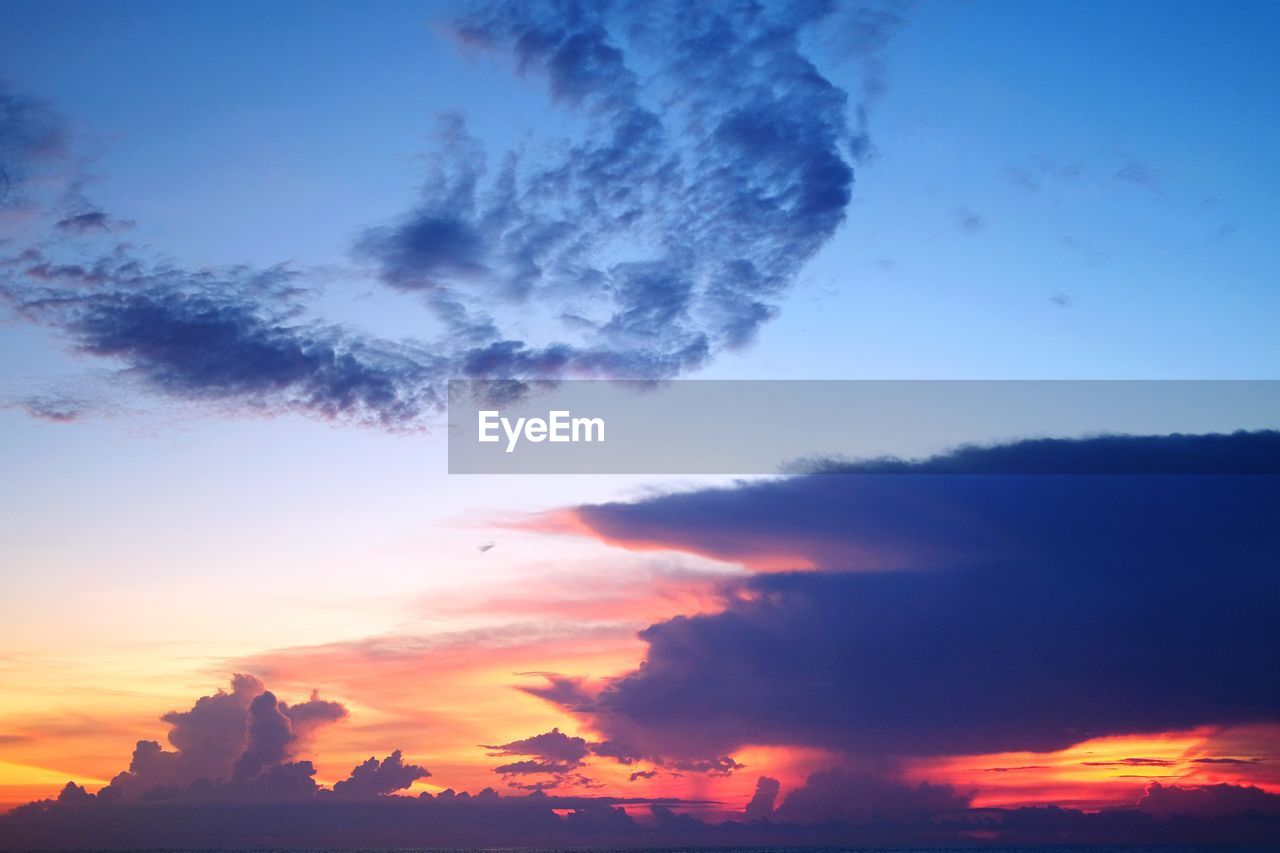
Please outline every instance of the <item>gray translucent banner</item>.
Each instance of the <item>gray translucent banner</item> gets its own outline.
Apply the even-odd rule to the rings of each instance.
[[[448,453],[451,474],[553,474],[750,475],[802,470],[848,470],[877,473],[918,470],[905,464],[971,445],[990,446],[1034,439],[1229,433],[1280,429],[1280,380],[1166,381],[675,380],[658,382],[583,380],[544,382],[454,380],[450,382]],[[1033,463],[1007,453],[998,470],[1014,473],[1280,473],[1280,459],[1252,459],[1246,472],[1237,459],[1183,458],[1175,440],[1142,452],[1118,439],[1106,454],[1085,460],[1072,453],[1037,452]],[[971,465],[963,454],[948,456],[946,473],[991,472],[993,461],[989,453]],[[855,464],[831,465],[833,459]]]

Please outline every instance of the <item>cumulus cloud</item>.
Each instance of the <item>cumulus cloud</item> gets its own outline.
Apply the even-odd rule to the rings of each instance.
[[[1187,787],[1153,782],[1144,793],[1137,806],[1140,811],[1162,816],[1175,816],[1218,817],[1254,813],[1264,815],[1280,815],[1280,795],[1268,792],[1254,786],[1223,784]]]
[[[950,786],[924,783],[911,785],[877,776],[836,768],[810,774],[804,785],[790,792],[773,817],[780,821],[805,824],[840,822],[856,825],[879,820],[904,820],[964,811],[969,807],[970,799]]]
[[[260,789],[313,791],[312,770],[308,762],[291,763],[318,729],[347,716],[343,705],[314,696],[294,706],[279,700],[255,676],[235,675],[230,689],[199,698],[189,710],[168,712],[160,718],[170,726],[168,741],[174,750],[166,750],[156,741],[138,741],[129,768],[116,776],[100,795],[108,799],[135,800],[162,791],[172,796],[195,787],[205,789],[222,784],[246,785]]]
[[[872,755],[925,755],[1054,750],[1101,735],[1280,720],[1280,678],[1267,657],[1280,640],[1280,577],[1272,570],[1280,556],[1280,478],[1270,474],[910,475],[815,474],[580,509],[585,524],[609,540],[747,559],[753,549],[801,555],[819,570],[749,577],[727,592],[723,611],[661,622],[640,633],[649,647],[642,667],[613,680],[591,699],[576,695],[564,706],[602,734],[648,754],[696,757],[730,753],[745,744],[803,744]],[[1274,434],[1134,439],[1126,445],[1137,460],[1160,457],[1170,443],[1211,470],[1270,470],[1280,438]],[[1072,443],[1077,457],[1105,469],[1115,450],[1105,438]],[[1036,444],[988,457],[994,471],[1015,458],[1026,463],[1037,447],[1057,455],[1064,447]],[[945,459],[922,463],[923,472],[949,469]]]
[[[772,817],[780,788],[780,784],[778,780],[762,776],[757,781],[757,785],[752,797],[744,809],[744,817],[748,820],[763,820]]]
[[[946,785],[911,784],[836,767],[815,773],[778,803],[781,785],[764,776],[744,813],[716,822],[694,817],[688,810],[718,806],[714,802],[663,798],[547,795],[531,782],[533,793],[502,797],[489,787],[475,795],[451,789],[414,798],[396,794],[430,773],[395,750],[384,759],[368,758],[329,791],[316,785],[312,763],[296,758],[305,737],[346,714],[341,705],[316,697],[293,705],[277,700],[255,677],[240,675],[228,689],[198,699],[189,710],[167,713],[172,752],[151,741],[140,742],[130,769],[96,794],[70,781],[54,799],[35,801],[0,816],[0,849],[262,849],[287,841],[297,847],[662,847],[696,845],[790,847],[920,843],[955,845],[979,837],[998,843],[1041,843],[1064,837],[1099,843],[1151,843],[1192,840],[1274,842],[1280,838],[1277,796],[1242,786],[1150,787],[1136,807],[1104,810],[1092,815],[1066,809],[970,810],[967,796]],[[501,754],[528,755],[574,765],[606,747],[553,731],[490,748]],[[632,817],[635,809],[649,809],[649,820]],[[655,771],[636,771],[639,778],[649,778]]]
[[[353,769],[348,779],[335,783],[333,790],[335,795],[347,797],[373,797],[390,794],[408,788],[415,780],[430,777],[431,773],[422,766],[404,763],[400,749],[395,751],[381,761],[371,757]]]

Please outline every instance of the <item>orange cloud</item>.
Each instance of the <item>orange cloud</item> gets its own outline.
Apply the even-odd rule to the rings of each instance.
[[[975,793],[974,807],[1013,807],[1049,803],[1088,810],[1134,804],[1152,781],[1190,785],[1225,783],[1256,786],[1280,793],[1280,725],[1226,728],[1202,727],[1186,731],[1095,738],[1054,753],[1021,752],[915,759],[904,764],[906,778],[918,781],[944,782]]]
[[[731,537],[721,537],[709,542],[707,537],[679,537],[678,531],[661,540],[630,534],[620,527],[612,528],[592,523],[581,510],[570,508],[538,514],[522,521],[508,522],[511,526],[540,533],[591,538],[615,547],[637,552],[678,552],[692,554],[714,560],[734,563],[755,571],[765,572],[814,569],[817,565],[810,556],[797,550],[795,542],[779,538],[775,540],[747,529],[735,531]]]

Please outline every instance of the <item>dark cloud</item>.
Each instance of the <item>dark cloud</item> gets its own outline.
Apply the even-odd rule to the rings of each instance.
[[[404,764],[400,750],[396,750],[381,761],[371,757],[353,769],[348,779],[337,782],[332,789],[335,796],[366,798],[387,795],[407,788],[415,781],[432,775],[426,768],[412,764]]]
[[[536,756],[544,760],[577,766],[591,752],[585,739],[566,735],[554,727],[551,731],[505,744],[485,746],[491,756]]]
[[[299,319],[297,275],[283,268],[259,271],[236,268],[195,273],[170,268],[148,269],[128,255],[113,255],[90,265],[54,265],[42,256],[30,257],[20,274],[40,285],[0,286],[0,294],[21,316],[61,329],[79,351],[125,364],[125,373],[148,387],[179,398],[237,404],[260,412],[301,411],[330,418],[395,427],[407,426],[444,406],[438,386],[444,376],[441,360],[410,344],[393,344]]]
[[[1245,813],[1280,816],[1280,795],[1268,792],[1256,787],[1227,784],[1185,787],[1152,782],[1137,805],[1138,810],[1157,815],[1166,816],[1173,815],[1207,817],[1239,815]]]
[[[547,795],[539,781],[520,784],[529,794],[503,797],[489,787],[476,794],[450,789],[413,798],[396,794],[430,773],[423,767],[405,762],[399,749],[381,760],[370,757],[329,791],[315,784],[312,762],[295,758],[303,739],[346,713],[341,705],[315,697],[292,705],[277,700],[256,678],[240,675],[227,690],[198,699],[188,711],[166,713],[173,752],[152,741],[140,742],[130,769],[96,794],[70,781],[55,799],[32,802],[0,816],[0,849],[274,849],[280,847],[324,849],[458,847],[616,848],[689,846],[738,847],[799,847],[882,844],[956,845],[979,837],[991,844],[1041,843],[1065,838],[1096,843],[1152,843],[1173,841],[1280,841],[1277,796],[1252,788],[1223,785],[1200,788],[1151,786],[1135,808],[1105,810],[1093,815],[1065,809],[969,809],[968,797],[946,785],[912,784],[841,768],[816,772],[777,805],[781,785],[764,777],[742,815],[716,823],[694,817],[689,809],[713,810],[723,804],[695,800]],[[554,730],[493,748],[500,752],[570,763],[583,761],[594,745]],[[637,771],[633,778],[650,778],[658,771]],[[645,807],[648,820],[627,813]]]
[[[680,811],[694,802],[599,797],[500,796],[488,789],[475,796],[450,790],[436,796],[345,798],[319,791],[304,797],[193,798],[139,803],[109,802],[70,782],[56,800],[38,801],[0,816],[0,849],[275,849],[283,842],[297,848],[340,849],[452,847],[591,848],[739,847],[790,848],[877,846],[972,847],[976,839],[984,847],[1079,844],[1275,844],[1280,838],[1280,818],[1275,817],[1273,798],[1255,789],[1232,790],[1152,788],[1142,802],[1163,802],[1170,794],[1231,804],[1191,815],[1185,811],[1159,813],[1137,808],[1106,809],[1091,813],[1053,807],[1012,809],[965,809],[965,799],[944,786],[886,784],[837,770],[816,773],[770,817],[709,823]],[[633,819],[623,807],[648,807],[649,820]],[[783,817],[812,818],[815,823],[797,823]]]
[[[135,224],[130,221],[113,218],[101,210],[89,210],[83,212],[67,216],[57,221],[55,226],[61,231],[78,235],[92,233],[111,233],[131,228]]]
[[[606,758],[624,766],[645,762],[675,773],[694,773],[712,776],[727,776],[744,766],[728,756],[695,757],[669,757],[647,754],[629,745],[614,741],[590,742],[583,738],[569,736],[554,727],[551,731],[501,745],[484,745],[491,757],[519,757],[523,760],[505,763],[494,768],[494,772],[504,776],[511,787],[529,790],[549,790],[568,783],[592,787],[595,781],[579,772],[590,757]],[[630,781],[657,776],[657,770],[632,772]],[[549,777],[533,783],[521,781],[520,776],[541,775]],[[534,688],[526,691],[546,696]]]
[[[591,747],[584,738],[568,736],[554,727],[551,731],[501,745],[484,745],[490,756],[506,756],[527,757],[522,760],[506,763],[494,768],[494,772],[507,777],[535,774],[547,774],[555,778],[536,783],[539,790],[558,786],[566,781],[568,774],[582,766],[584,761],[592,752]],[[528,787],[527,783],[516,782],[518,787]]]
[[[762,776],[757,781],[756,788],[751,799],[744,808],[744,818],[749,821],[766,820],[773,816],[775,806],[781,786],[778,780]]]
[[[1101,735],[1280,720],[1280,675],[1268,657],[1280,641],[1280,577],[1272,570],[1280,556],[1280,476],[1246,474],[916,475],[808,475],[580,509],[579,519],[610,541],[694,551],[722,558],[750,560],[753,554],[788,555],[821,571],[755,576],[728,590],[722,612],[670,619],[640,632],[649,649],[642,667],[612,681],[590,701],[577,696],[566,706],[600,733],[646,754],[695,758],[728,753],[745,744],[804,744],[872,754],[949,754],[1056,749]],[[1139,470],[1175,451],[1190,470],[1272,471],[1280,458],[1280,435],[1240,435],[1034,443],[971,452],[966,471],[1036,469],[1062,453],[1090,471]],[[918,464],[921,471],[945,471],[958,460],[946,457]]]
[[[634,376],[666,376],[703,363],[714,350],[748,344],[805,263],[841,224],[854,176],[842,153],[852,142],[845,115],[847,98],[801,51],[801,34],[830,16],[825,7],[742,7],[730,4],[553,4],[479,3],[458,25],[463,40],[512,55],[520,72],[545,80],[551,99],[584,116],[585,132],[548,158],[509,154],[491,176],[483,145],[469,136],[458,116],[444,119],[439,164],[423,189],[423,203],[396,223],[367,231],[357,248],[391,287],[424,292],[445,322],[495,336],[468,364],[477,375],[589,371]],[[505,338],[467,307],[487,301],[554,304],[556,314],[570,317],[579,341],[536,346]],[[863,18],[855,30],[861,56],[874,57],[897,25],[886,15]]]
[[[163,792],[169,796],[192,789],[207,790],[219,785],[231,785],[237,790],[313,790],[312,770],[308,762],[291,763],[317,729],[347,716],[344,706],[312,696],[308,701],[294,705],[281,702],[251,675],[235,675],[229,692],[222,690],[197,700],[190,710],[168,712],[160,718],[171,727],[167,738],[174,751],[168,751],[155,741],[138,741],[129,768],[116,776],[100,795],[111,800],[136,800]]]
[[[911,785],[842,769],[832,769],[811,774],[803,786],[792,791],[776,811],[773,818],[783,822],[805,824],[836,822],[858,825],[876,821],[931,817],[952,812],[962,812],[968,808],[971,799],[948,785],[925,784]]]

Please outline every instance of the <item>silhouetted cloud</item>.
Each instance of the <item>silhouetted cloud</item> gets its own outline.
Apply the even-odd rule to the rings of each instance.
[[[507,763],[494,768],[494,772],[504,776],[517,776],[533,774],[546,774],[556,777],[562,777],[582,766],[584,760],[592,751],[585,738],[568,736],[554,727],[551,731],[501,745],[484,745],[490,756],[506,756],[529,757],[524,760]],[[555,782],[560,782],[562,778],[557,778]]]
[[[1271,793],[1254,786],[1223,784],[1186,787],[1152,782],[1136,806],[1141,811],[1164,816],[1179,815],[1183,816],[1216,817],[1235,815],[1249,812],[1266,815],[1280,815],[1280,794]]]
[[[778,780],[762,776],[757,781],[756,788],[751,799],[744,808],[744,818],[749,821],[760,820],[766,820],[772,817],[780,788]]]
[[[1246,473],[1275,470],[1280,458],[1280,434],[1242,433],[1230,436],[1185,436],[1022,443],[887,468],[921,473],[870,476],[815,474],[580,508],[577,518],[607,541],[649,549],[666,547],[751,563],[758,555],[787,555],[820,571],[754,576],[727,590],[722,612],[661,621],[639,634],[649,647],[643,666],[610,682],[592,698],[573,696],[563,705],[598,731],[647,755],[694,758],[731,753],[744,744],[803,744],[862,753],[927,755],[1058,749],[1099,735],[1159,731],[1280,719],[1280,676],[1268,657],[1280,641],[1280,581],[1272,569],[1280,555],[1280,477]],[[1068,470],[1069,459],[1088,475],[938,475],[960,465],[967,471]],[[1240,473],[1107,475],[1106,470],[1167,471],[1171,453],[1185,469]]]
[[[837,822],[855,825],[877,821],[932,817],[967,810],[971,798],[960,793],[948,785],[921,784],[911,785],[868,774],[838,768],[816,772],[809,776],[804,785],[790,792],[773,816],[777,820],[790,823],[811,824]]]
[[[292,705],[280,701],[254,676],[236,674],[229,690],[202,697],[189,710],[168,712],[160,718],[171,727],[167,738],[174,751],[165,751],[157,741],[138,741],[129,768],[116,776],[101,794],[108,799],[136,800],[165,790],[170,796],[197,786],[202,789],[225,783],[245,784],[258,783],[259,787],[287,783],[292,791],[302,779],[304,791],[315,787],[310,778],[313,771],[305,761],[301,766],[289,764],[318,728],[346,717],[346,709],[338,703],[324,700],[314,695],[308,701]]]
[[[348,779],[334,783],[333,793],[338,796],[357,798],[375,797],[390,794],[407,788],[415,781],[432,775],[426,768],[412,764],[405,764],[400,750],[396,750],[381,761],[371,757],[353,769]]]
[[[304,739],[346,713],[340,704],[312,698],[292,705],[277,700],[255,677],[234,677],[231,689],[200,698],[188,711],[166,713],[173,752],[152,741],[140,742],[130,769],[96,794],[70,781],[55,799],[32,802],[0,816],[0,849],[211,849],[316,848],[506,847],[817,846],[896,843],[957,844],[979,837],[991,844],[1043,843],[1063,838],[1098,843],[1154,843],[1171,841],[1273,842],[1280,838],[1280,797],[1254,788],[1226,785],[1198,787],[1150,786],[1136,806],[1090,814],[1064,809],[971,809],[968,796],[947,785],[910,783],[838,767],[813,773],[778,804],[781,785],[764,776],[740,818],[710,822],[687,813],[721,804],[671,798],[552,796],[527,782],[528,795],[502,796],[489,787],[474,795],[452,789],[412,797],[396,795],[429,774],[425,767],[406,762],[398,749],[381,760],[370,757],[329,791],[315,784],[312,762],[296,758]],[[492,748],[499,752],[573,764],[587,758],[594,745],[554,730]],[[657,771],[637,771],[636,778],[649,778]],[[647,808],[647,819],[628,813]]]
[[[56,800],[38,801],[0,816],[0,849],[258,849],[279,847],[342,849],[453,847],[629,848],[636,847],[795,847],[888,845],[959,846],[1001,846],[1076,843],[1102,844],[1235,843],[1273,844],[1280,840],[1280,824],[1269,796],[1255,789],[1208,792],[1208,797],[1231,805],[1205,814],[1158,814],[1136,808],[1106,809],[1092,813],[1054,807],[1007,809],[965,809],[965,798],[942,786],[889,784],[837,770],[816,773],[771,816],[711,823],[679,811],[684,801],[610,797],[500,796],[488,789],[475,796],[447,791],[436,796],[347,798],[321,792],[305,797],[197,798],[139,803],[110,802],[70,782]],[[649,820],[633,819],[622,807],[648,807]],[[1168,790],[1152,788],[1142,802],[1161,801]],[[1189,788],[1176,795],[1197,798],[1207,789]],[[816,820],[807,824],[784,818],[789,810],[793,817]]]

